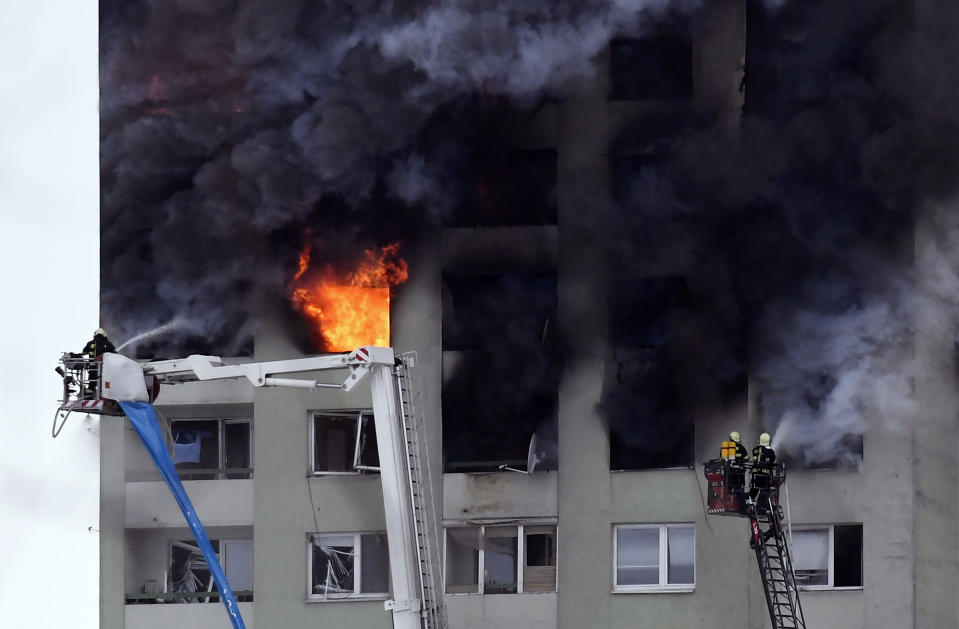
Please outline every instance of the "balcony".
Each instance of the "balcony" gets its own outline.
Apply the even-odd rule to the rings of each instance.
[[[227,478],[222,480],[185,480],[183,484],[201,521],[207,526],[247,526],[253,524],[253,480],[248,478]],[[183,515],[164,481],[126,482],[125,487],[125,528],[137,528],[183,527],[184,523]],[[213,470],[219,474],[228,476],[236,469]]]
[[[214,604],[127,604],[124,611],[125,621],[125,629],[166,629],[173,626],[179,629],[231,629],[232,625],[222,604]],[[247,628],[253,629],[253,602],[239,602],[238,607]]]

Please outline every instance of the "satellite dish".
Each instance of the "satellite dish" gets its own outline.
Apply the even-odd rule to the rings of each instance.
[[[543,458],[543,453],[538,450],[538,441],[535,431],[531,437],[528,451],[527,464],[527,474],[532,474],[534,471],[536,466]]]
[[[545,453],[539,450],[536,433],[534,432],[530,440],[527,459],[527,468],[524,470],[513,468],[506,465],[500,465],[498,469],[502,470],[511,471],[531,475],[537,464],[541,462],[545,457]]]

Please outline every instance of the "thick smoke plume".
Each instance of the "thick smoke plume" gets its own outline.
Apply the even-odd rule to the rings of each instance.
[[[151,338],[150,353],[173,354],[205,344],[227,354],[247,347],[255,324],[249,315],[263,296],[282,297],[306,237],[321,263],[349,265],[356,252],[401,238],[455,211],[464,190],[455,168],[478,140],[467,128],[486,99],[522,108],[577,95],[596,77],[597,60],[616,36],[642,37],[666,11],[699,17],[699,3],[660,0],[329,3],[216,0],[161,2],[105,0],[101,4],[102,312],[111,335],[119,342],[175,319],[177,335]],[[929,205],[951,202],[957,175],[957,45],[952,35],[956,9],[946,7],[932,19],[901,0],[760,2],[748,1],[744,113],[737,132],[730,134],[723,113],[679,106],[660,124],[614,139],[610,162],[637,156],[644,165],[621,176],[612,211],[597,216],[614,241],[609,264],[621,274],[609,289],[630,285],[653,258],[682,270],[685,296],[640,340],[626,331],[611,340],[624,387],[644,391],[644,359],[668,355],[674,391],[694,413],[723,402],[747,373],[759,393],[762,418],[780,446],[811,463],[857,460],[848,438],[878,425],[900,425],[915,412],[913,339],[916,308],[934,309],[952,339],[956,310],[959,226],[944,218],[934,248],[913,250],[914,228]],[[602,406],[614,429],[643,438],[637,395],[612,390]],[[917,278],[916,267],[940,270]]]

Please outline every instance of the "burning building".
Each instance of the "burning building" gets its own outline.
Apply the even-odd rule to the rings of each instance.
[[[416,351],[443,532],[445,597],[450,629],[513,626],[554,629],[590,626],[761,627],[767,620],[743,529],[704,517],[700,468],[733,428],[750,441],[767,429],[789,466],[794,549],[809,626],[956,627],[959,611],[947,586],[959,577],[954,360],[959,228],[953,217],[955,125],[949,81],[958,75],[947,25],[958,17],[932,2],[846,2],[664,2],[400,3],[387,8],[216,2],[159,5],[101,3],[102,145],[102,317],[118,341],[172,320],[176,324],[127,348],[145,358],[205,353],[269,360],[378,343]],[[366,397],[189,384],[165,392],[157,404],[170,425],[175,459],[249,619],[257,625],[388,627],[383,511]],[[101,627],[214,626],[220,607],[172,603],[216,599],[181,521],[131,431],[106,418],[101,425]]]

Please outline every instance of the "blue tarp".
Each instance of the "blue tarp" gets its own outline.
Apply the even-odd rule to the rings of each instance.
[[[146,447],[180,507],[204,556],[218,589],[223,603],[227,610],[234,629],[245,629],[236,600],[209,539],[180,480],[168,450],[154,411],[151,405],[145,402],[124,402],[119,403]]]

